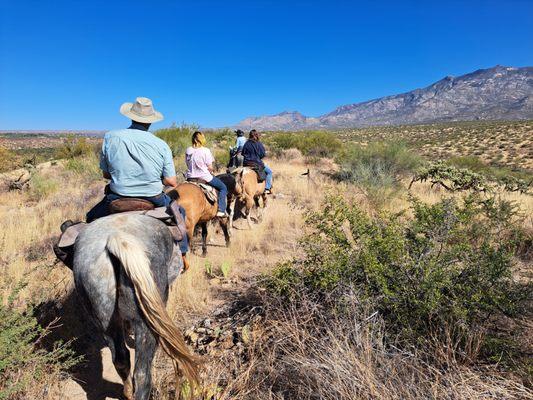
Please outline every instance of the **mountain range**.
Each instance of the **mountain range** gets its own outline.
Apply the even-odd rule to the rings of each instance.
[[[365,126],[428,123],[452,121],[533,119],[533,67],[507,67],[498,65],[492,68],[482,69],[458,77],[448,76],[424,88],[397,95],[388,96],[364,102],[340,106],[331,112],[317,117],[308,117],[296,111],[285,111],[280,114],[245,118],[236,127],[242,129],[276,130],[327,129],[359,127]]]

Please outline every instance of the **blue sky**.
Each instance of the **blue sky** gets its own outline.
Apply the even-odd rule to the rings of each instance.
[[[166,119],[153,128],[184,121],[211,127],[231,125],[250,115],[274,114],[286,110],[296,110],[311,116],[323,114],[342,104],[353,103],[426,86],[447,75],[459,75],[498,64],[516,66],[533,65],[533,1],[322,1],[116,1],[84,0],[56,1],[0,0],[0,129],[92,129],[105,130],[124,126],[128,123],[118,112],[120,104],[140,96],[150,97]]]

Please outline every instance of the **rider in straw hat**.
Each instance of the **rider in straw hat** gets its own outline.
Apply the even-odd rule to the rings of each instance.
[[[163,120],[163,115],[155,110],[150,99],[143,97],[138,97],[134,103],[124,103],[120,108],[120,113],[131,119],[131,125],[126,129],[115,130],[107,132],[104,137],[100,161],[100,167],[103,173],[103,177],[110,180],[104,199],[92,208],[87,214],[87,222],[108,215],[109,204],[114,200],[127,197],[141,198],[150,201],[157,207],[168,206],[171,200],[163,191],[163,185],[177,187],[176,173],[171,150],[165,142],[148,131],[151,124]]]

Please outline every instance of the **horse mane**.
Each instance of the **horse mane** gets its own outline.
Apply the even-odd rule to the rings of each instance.
[[[124,271],[133,284],[135,294],[145,319],[152,331],[156,334],[163,349],[173,361],[176,373],[181,369],[191,385],[199,384],[198,359],[190,353],[181,333],[173,322],[166,309],[150,270],[150,263],[143,245],[136,237],[122,232],[117,232],[109,236],[106,247],[108,251],[118,259]]]

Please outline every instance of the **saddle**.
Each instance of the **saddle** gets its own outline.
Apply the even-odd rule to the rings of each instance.
[[[206,181],[202,179],[196,178],[189,178],[188,177],[187,182],[193,184],[197,186],[201,189],[209,203],[214,205],[217,201],[218,197],[218,191],[214,188],[212,186],[208,185]]]
[[[244,164],[244,166],[252,170],[256,173],[257,177],[258,183],[263,183],[266,179],[266,173],[264,170],[264,166],[255,163],[251,163],[249,162]]]
[[[154,204],[147,200],[136,198],[121,198],[112,201],[109,206],[109,212],[112,214],[124,212],[135,211],[141,211],[152,210],[155,208]]]
[[[126,213],[146,215],[158,219],[166,224],[175,242],[183,242],[187,237],[186,225],[185,220],[180,211],[178,204],[173,200],[169,207],[159,207],[155,208],[153,204],[147,200],[132,198],[123,198],[112,201],[110,205],[110,213]],[[72,264],[73,247],[79,234],[83,231],[88,224],[83,221],[78,223],[63,223],[61,227],[62,233],[57,244],[54,245],[54,251],[57,257],[68,266]]]

